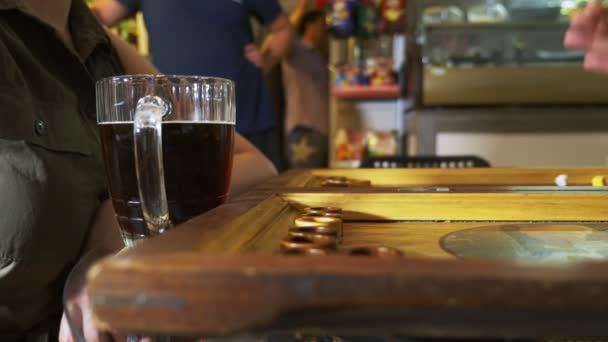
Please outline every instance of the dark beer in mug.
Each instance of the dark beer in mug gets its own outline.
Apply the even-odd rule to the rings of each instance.
[[[231,175],[234,134],[234,124],[211,122],[191,122],[169,121],[162,124],[162,139],[166,194],[170,219],[173,224],[179,224],[220,205],[226,200]],[[145,236],[147,231],[139,198],[138,187],[135,170],[135,162],[133,148],[133,123],[126,122],[122,123],[103,123],[99,125],[108,184],[114,208],[118,218],[124,239],[134,241]]]

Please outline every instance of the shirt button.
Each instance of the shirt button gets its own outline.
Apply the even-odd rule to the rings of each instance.
[[[34,126],[35,131],[38,136],[40,136],[44,134],[46,127],[44,121],[40,120],[36,120]]]

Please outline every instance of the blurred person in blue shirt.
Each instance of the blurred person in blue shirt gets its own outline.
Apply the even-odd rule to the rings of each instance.
[[[178,0],[174,1],[158,0],[97,0],[91,7],[102,23],[108,26],[112,26],[142,10],[150,41],[150,51],[153,63],[165,74],[179,74],[221,77],[233,80],[236,84],[237,116],[236,129],[261,150],[275,165],[278,169],[282,169],[281,142],[278,115],[273,109],[270,95],[263,73],[281,60],[288,51],[292,28],[277,0]],[[254,38],[250,22],[252,16],[266,27],[273,38],[270,43],[260,50],[253,42]]]

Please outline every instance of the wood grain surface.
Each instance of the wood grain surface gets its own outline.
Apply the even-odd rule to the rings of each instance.
[[[493,193],[437,194],[401,193],[390,190],[375,193],[373,189],[314,189],[315,180],[335,171],[292,171],[260,186],[255,190],[124,253],[104,260],[89,273],[89,287],[96,323],[101,327],[119,331],[152,334],[211,336],[246,332],[281,331],[368,333],[392,333],[411,336],[481,338],[591,338],[608,337],[608,266],[607,262],[527,265],[493,260],[468,260],[449,255],[437,241],[451,232],[483,226],[519,223],[593,225],[608,222],[607,195],[603,193]],[[346,228],[343,248],[365,245],[391,244],[403,250],[406,258],[385,259],[340,255],[304,257],[277,255],[279,242],[303,206],[339,206],[345,210]],[[373,174],[390,184],[404,176],[395,169]],[[348,177],[367,179],[376,170],[354,170]],[[521,170],[522,179],[542,179],[535,171]],[[601,170],[580,172],[582,179]],[[448,181],[471,177],[462,175]],[[555,169],[542,174],[561,172]]]
[[[491,168],[473,168],[471,169],[362,169],[344,170],[336,169],[300,171],[293,171],[295,175],[287,186],[293,185],[302,186],[320,186],[322,177],[343,176],[358,180],[370,180],[373,186],[389,186],[393,187],[404,186],[419,186],[482,185],[486,186],[493,185],[524,186],[524,185],[541,186],[555,185],[555,178],[562,174],[568,175],[568,185],[590,186],[594,176],[608,176],[608,169],[602,168],[589,168],[573,169],[569,168],[543,169]],[[301,175],[308,174],[308,178]]]
[[[449,194],[440,193],[426,194],[412,193],[334,192],[332,193],[296,193],[282,194],[281,196],[294,205],[301,207],[329,206],[342,208],[349,219],[354,220],[424,221],[435,220],[479,221],[605,221],[608,217],[608,193],[581,194],[559,193],[502,193],[498,194],[486,193]]]
[[[220,335],[251,331],[295,329],[306,331],[374,332],[380,330],[417,336],[550,337],[607,336],[608,330],[605,321],[608,305],[608,264],[591,264],[572,267],[538,267],[465,260],[456,261],[420,259],[376,259],[340,256],[313,257],[241,255],[221,256],[198,253],[177,253],[169,255],[108,260],[98,265],[91,273],[90,284],[95,313],[100,326],[111,326],[114,330],[177,335]],[[435,319],[445,323],[431,324]],[[502,328],[495,330],[499,322]]]

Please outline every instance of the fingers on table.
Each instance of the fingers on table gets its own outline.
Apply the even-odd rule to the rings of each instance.
[[[606,15],[606,10],[602,6],[595,4],[591,4],[584,11],[572,18],[570,26],[565,36],[564,43],[566,47],[576,49],[583,49],[588,50],[592,47],[596,32],[598,28],[598,25]]]
[[[71,328],[68,323],[67,320],[65,313],[62,318],[60,327],[59,336],[59,342],[77,342],[76,338],[73,336]],[[73,323],[78,325],[80,327],[81,323],[80,319],[81,315],[76,316],[78,317],[79,321]],[[77,317],[72,316],[75,320],[76,318]]]

